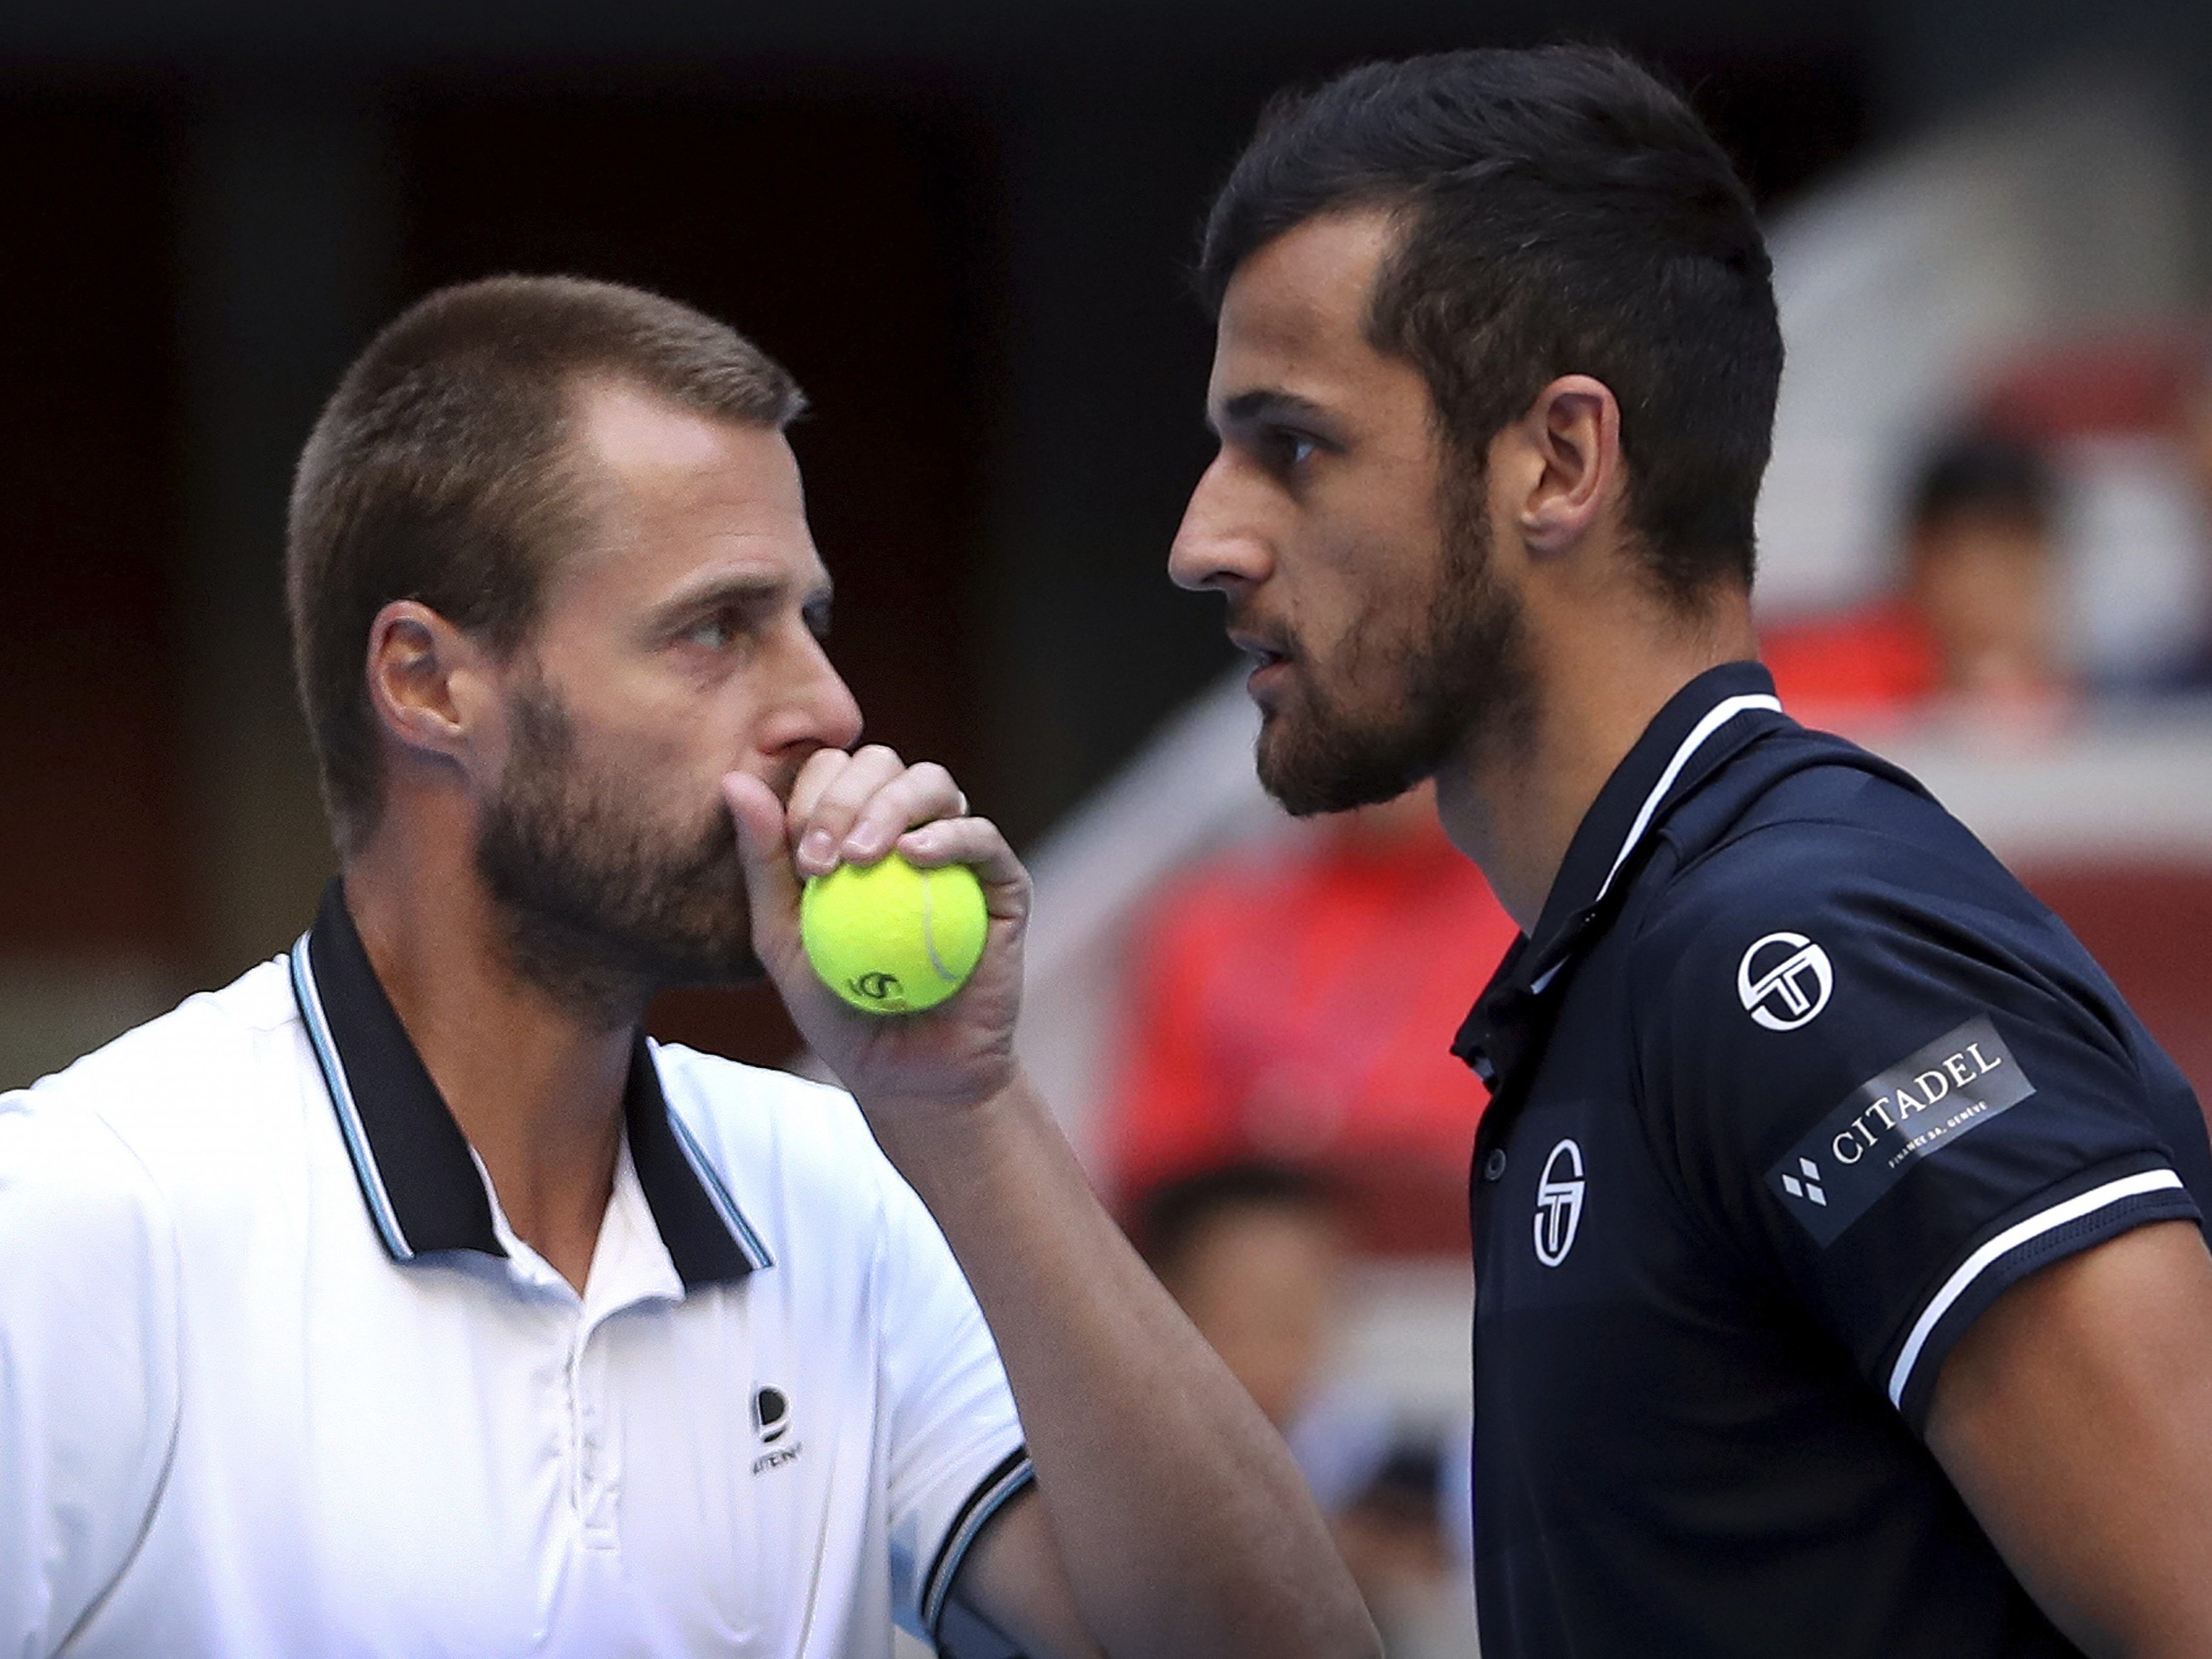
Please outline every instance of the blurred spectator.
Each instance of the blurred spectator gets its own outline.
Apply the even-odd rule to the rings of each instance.
[[[1449,1482],[1469,1471],[1432,1437],[1398,1438],[1361,1493],[1333,1517],[1337,1541],[1383,1638],[1387,1659],[1475,1659],[1471,1558],[1458,1548],[1442,1520],[1444,1508],[1459,1493]]]
[[[2199,380],[2185,404],[2180,434],[2186,462],[2207,505],[2208,515],[2212,515],[2212,349],[2200,354],[2202,365]]]
[[[1914,712],[1941,698],[1965,709],[2030,717],[2049,712],[2065,695],[2056,625],[2053,479],[2038,449],[2006,438],[1977,434],[1954,439],[1928,459],[1911,494],[1905,535],[1902,592],[1844,617],[1776,629],[1763,644],[1785,706],[1809,723],[1859,724]]]
[[[2207,623],[2212,621],[2212,404],[2207,325],[2202,319],[2170,318],[2030,344],[1997,368],[1973,407],[1972,426],[2033,447],[2059,466],[2065,479],[2064,597],[2054,608],[2062,619],[2067,658],[2082,687],[2125,695],[2200,689],[2212,672]]]
[[[1235,854],[1174,884],[1144,927],[1133,976],[1135,1003],[1104,1132],[1111,1177],[1123,1200],[1190,1170],[1255,1156],[1325,1170],[1344,1197],[1346,1218],[1366,1249],[1449,1252],[1465,1249],[1466,1185],[1475,1125],[1487,1095],[1446,1045],[1516,932],[1474,866],[1445,842],[1425,787],[1397,802],[1328,820],[1298,838]]]
[[[1336,1531],[1339,1543],[1383,1637],[1388,1659],[1471,1659],[1475,1653],[1469,1556],[1460,1536],[1469,1471],[1455,1452],[1469,1440],[1464,1422],[1445,1432],[1405,1433],[1381,1402],[1326,1383],[1339,1339],[1349,1252],[1332,1189],[1318,1176],[1285,1165],[1246,1160],[1188,1173],[1146,1194],[1137,1214],[1138,1239],[1156,1273],[1288,1442]]]
[[[1340,1312],[1346,1249],[1332,1196],[1319,1179],[1288,1167],[1248,1161],[1190,1173],[1150,1193],[1143,1206],[1138,1241],[1156,1275],[1278,1429],[1287,1431],[1310,1401],[1328,1355]]]
[[[2197,384],[2183,404],[2176,433],[2191,483],[2196,488],[2198,511],[2200,549],[2203,556],[2212,560],[2212,353],[2199,353],[2203,367]],[[2199,694],[2212,690],[2212,635],[2200,639],[2197,647],[2165,680],[2147,689]]]

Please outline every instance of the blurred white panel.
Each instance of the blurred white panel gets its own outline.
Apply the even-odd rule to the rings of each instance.
[[[2177,701],[2172,703],[2094,709],[2051,732],[2022,732],[1984,721],[1942,720],[1861,739],[1918,776],[1944,805],[2008,862],[2092,855],[2125,859],[2212,859],[2212,701]]]
[[[1127,768],[1061,824],[1030,860],[1037,895],[1029,937],[1020,1045],[1023,1060],[1080,1154],[1092,1157],[1094,1121],[1114,1068],[1109,1050],[1124,1014],[1124,952],[1129,932],[1164,884],[1184,865],[1228,843],[1285,830],[1291,823],[1260,789],[1251,757],[1260,722],[1238,669],[1176,716]]]
[[[1347,1395],[1385,1401],[1400,1421],[1447,1424],[1469,1418],[1473,1410],[1471,1334],[1474,1285],[1471,1258],[1443,1261],[1384,1260],[1364,1263],[1354,1274],[1343,1334],[1330,1375],[1331,1386]]]
[[[2059,536],[2063,568],[2063,610],[2070,625],[2066,647],[2077,670],[2093,680],[2140,680],[2174,668],[2203,641],[2212,611],[2212,551],[2196,479],[2173,442],[2154,437],[2100,437],[2070,443],[2058,458],[2065,486]]]
[[[1990,366],[2039,339],[2178,312],[2191,302],[2191,191],[2185,155],[2155,99],[2136,82],[2115,73],[2042,87],[1969,123],[1850,174],[1782,216],[1769,234],[1788,357],[1777,417],[1774,453],[1759,513],[1761,610],[1778,617],[1853,604],[1879,590],[1889,578],[1899,494],[1922,447],[1973,398]]]

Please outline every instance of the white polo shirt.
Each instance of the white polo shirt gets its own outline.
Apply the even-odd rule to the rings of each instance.
[[[841,1092],[666,1045],[638,1045],[616,1184],[581,1297],[508,1229],[477,1164],[375,980],[335,888],[296,949],[0,1103],[0,1656],[739,1655],[882,1659],[894,1621],[933,1637],[964,1553],[993,1511],[1030,1479],[1016,1413],[988,1332],[939,1232]]]

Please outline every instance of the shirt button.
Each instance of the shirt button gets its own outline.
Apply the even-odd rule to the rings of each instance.
[[[1484,1179],[1493,1182],[1500,1179],[1504,1172],[1507,1162],[1506,1153],[1503,1148],[1493,1148],[1486,1159],[1483,1170]]]

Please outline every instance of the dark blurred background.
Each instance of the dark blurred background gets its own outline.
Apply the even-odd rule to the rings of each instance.
[[[817,407],[797,436],[819,540],[842,588],[835,647],[878,738],[949,763],[1023,844],[1032,844],[1227,660],[1213,605],[1173,592],[1160,568],[1185,492],[1207,453],[1199,412],[1210,331],[1182,280],[1201,208],[1271,89],[1365,58],[1453,46],[1598,37],[1633,48],[1685,85],[1769,204],[1783,204],[1856,155],[1903,141],[2044,63],[2124,50],[2145,61],[2212,67],[2204,9],[2121,3],[2083,21],[2072,7],[1602,0],[1552,9],[1413,0],[1178,3],[714,5],[650,0],[615,6],[143,4],[76,0],[0,9],[0,991],[8,1082],[288,943],[331,863],[289,681],[277,592],[283,506],[291,459],[334,375],[379,323],[431,285],[500,270],[568,270],[648,284],[732,321],[795,369]],[[789,1038],[763,1000],[682,998],[660,1011],[663,1026],[766,1059]]]

